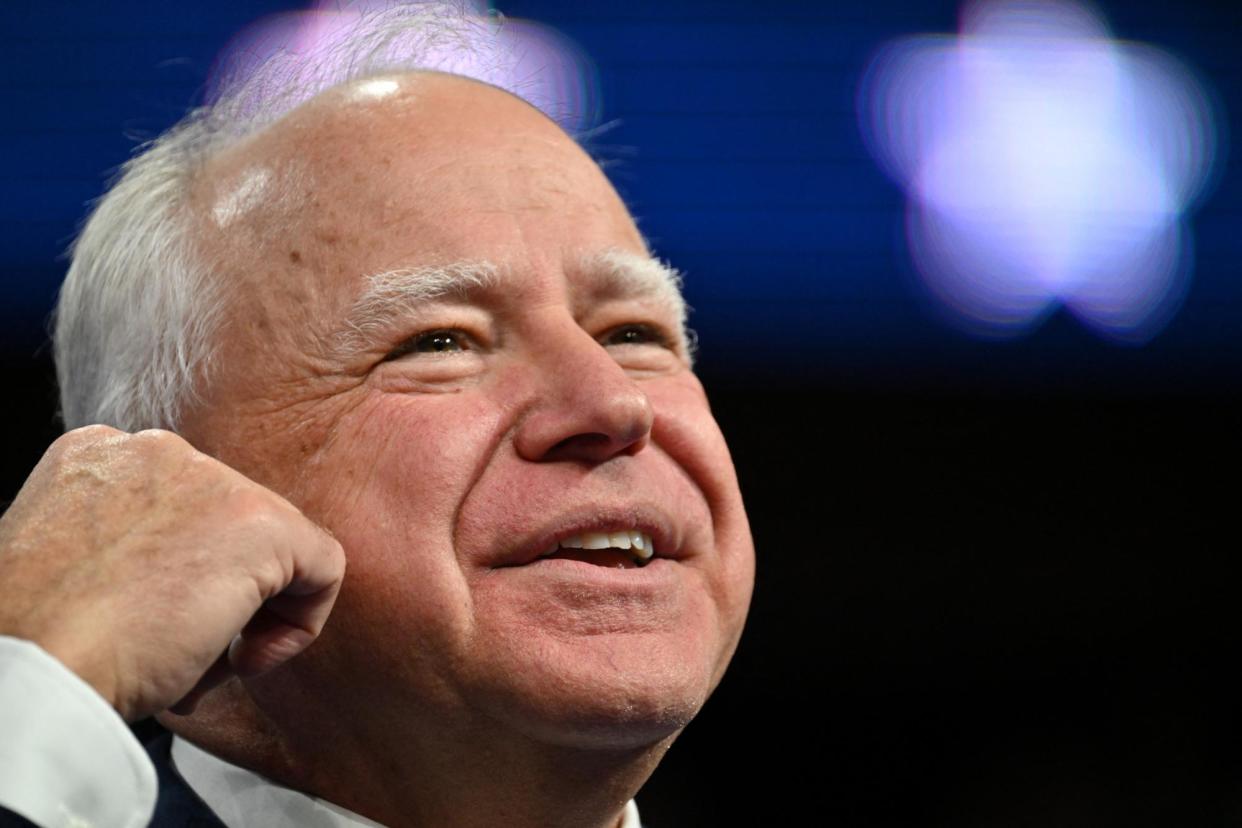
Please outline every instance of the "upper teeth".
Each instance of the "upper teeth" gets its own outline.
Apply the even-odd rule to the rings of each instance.
[[[647,560],[654,556],[653,544],[650,536],[638,530],[631,529],[612,532],[586,532],[565,538],[544,554],[552,554],[559,548],[601,549],[616,548],[631,550],[636,557],[642,560]]]

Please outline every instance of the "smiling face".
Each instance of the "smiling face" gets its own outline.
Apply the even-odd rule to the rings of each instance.
[[[483,721],[550,743],[635,747],[672,736],[697,711],[723,673],[741,632],[753,578],[752,544],[730,457],[685,353],[675,295],[615,193],[595,164],[541,113],[501,91],[457,77],[406,75],[379,99],[357,88],[339,89],[297,110],[279,125],[213,163],[197,191],[202,247],[216,252],[233,296],[207,401],[184,429],[197,445],[284,495],[340,539],[349,560],[345,586],[326,631],[310,652],[250,688],[276,718],[292,694],[364,734],[398,730],[408,737]],[[611,546],[650,536],[656,557],[640,568],[630,552],[560,548],[601,545],[605,533]]]

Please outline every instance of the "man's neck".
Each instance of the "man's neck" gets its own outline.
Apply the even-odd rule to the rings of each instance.
[[[164,724],[217,757],[293,789],[337,805],[392,828],[450,825],[467,827],[496,825],[580,828],[614,828],[621,824],[625,807],[656,766],[673,738],[649,747],[604,749],[550,745],[508,732],[494,723],[479,723],[467,728],[453,722],[451,739],[425,724],[409,728],[396,721],[381,730],[343,727],[344,723],[327,715],[299,718],[299,728],[285,727],[235,699],[227,704],[203,704],[196,715],[184,718],[164,717]]]

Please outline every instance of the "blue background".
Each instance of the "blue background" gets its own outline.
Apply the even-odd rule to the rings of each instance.
[[[957,5],[945,2],[775,3],[632,0],[616,3],[548,2],[502,3],[502,12],[551,24],[575,39],[598,62],[605,120],[619,122],[593,143],[657,250],[684,270],[702,344],[701,370],[735,455],[759,549],[759,579],[749,630],[724,686],[671,752],[639,799],[649,827],[688,825],[1098,826],[1235,825],[1242,819],[1242,682],[1238,675],[1237,475],[1242,331],[1237,150],[1226,157],[1215,190],[1196,215],[1196,272],[1183,308],[1154,342],[1138,348],[1104,342],[1061,313],[1027,338],[1002,343],[974,340],[946,325],[922,300],[903,245],[902,196],[869,160],[857,132],[853,97],[868,56],[891,37],[956,29]],[[196,102],[214,55],[242,25],[295,3],[9,2],[0,5],[0,159],[0,370],[4,376],[3,498],[11,495],[58,430],[44,325],[65,266],[60,257],[88,203],[139,140],[157,135]],[[1101,3],[1117,37],[1152,42],[1189,62],[1215,88],[1225,137],[1242,135],[1242,3]]]
[[[1232,386],[1242,359],[1236,324],[1242,244],[1235,230],[1242,191],[1236,164],[1227,155],[1216,188],[1195,219],[1196,272],[1184,308],[1151,344],[1137,349],[1100,340],[1063,313],[1017,342],[979,342],[946,325],[919,289],[902,242],[902,196],[869,159],[856,128],[855,95],[866,60],[885,41],[904,34],[956,30],[956,3],[879,0],[865,4],[706,2],[585,3],[525,0],[504,5],[502,12],[551,24],[575,39],[598,63],[605,121],[617,124],[593,143],[659,251],[687,272],[707,374],[789,375],[900,388],[943,388],[947,384],[989,388],[1220,388]],[[0,317],[10,347],[36,342],[64,268],[59,259],[88,203],[140,139],[155,135],[197,101],[213,58],[236,30],[265,14],[300,7],[290,2],[137,3],[133,2],[9,3],[0,10],[0,63],[6,118],[0,130],[0,150],[9,161],[0,172]],[[1217,92],[1226,140],[1236,127],[1242,54],[1235,43],[1242,12],[1223,5],[1140,2],[1103,5],[1118,37],[1149,41],[1189,61]]]

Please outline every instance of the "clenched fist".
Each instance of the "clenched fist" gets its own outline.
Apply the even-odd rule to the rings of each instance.
[[[88,682],[129,721],[166,709],[189,710],[201,694],[233,673],[248,675],[266,670],[301,652],[320,632],[339,591],[346,560],[338,543],[281,497],[194,448],[172,432],[152,430],[130,435],[101,425],[68,432],[49,448],[0,522],[0,633],[35,641]]]

